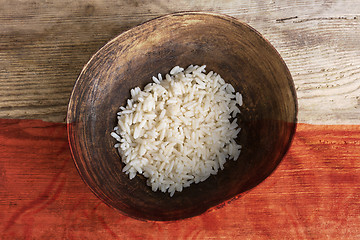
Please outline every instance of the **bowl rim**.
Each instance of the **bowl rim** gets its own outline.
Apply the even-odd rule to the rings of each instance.
[[[83,181],[95,196],[108,206],[126,216],[145,222],[174,222],[192,218],[223,207],[238,199],[251,191],[271,176],[279,166],[286,155],[292,143],[297,128],[298,118],[298,100],[294,82],[291,74],[284,60],[274,46],[257,30],[248,24],[234,17],[225,14],[206,11],[179,11],[155,17],[145,21],[126,30],[115,36],[94,53],[83,67],[74,84],[67,107],[66,123],[67,127],[67,137],[72,159],[78,173]],[[75,91],[80,83],[81,78],[95,57],[109,45],[133,31],[153,22],[162,21],[168,18],[185,16],[198,15],[214,17],[231,22],[232,24],[244,26],[253,32],[259,37],[266,42],[267,46],[271,48],[274,53],[275,53],[282,64],[286,73],[292,97],[294,100],[294,119],[291,123],[292,127],[282,153],[280,155],[275,166],[265,178],[257,182],[255,186],[223,201],[223,202],[208,208],[200,214],[192,215],[180,218],[169,220],[148,219],[134,216],[117,208],[106,201],[107,199],[99,195],[90,185],[80,170],[76,157],[75,149],[72,147],[75,141],[71,134],[72,125],[74,124],[74,119],[72,119],[71,109],[73,109],[76,104],[74,100]]]

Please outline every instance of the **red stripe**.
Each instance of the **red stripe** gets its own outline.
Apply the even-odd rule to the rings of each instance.
[[[77,238],[84,239],[111,239],[116,236],[121,239],[134,238],[156,239],[161,238],[209,238],[244,239],[248,238],[297,239],[325,238],[332,239],[355,239],[360,237],[360,125],[317,125],[299,124],[290,150],[277,170],[259,186],[224,207],[193,218],[171,223],[159,223],[138,221],[124,216],[109,208],[95,197],[81,180],[73,164],[67,143],[66,128],[65,124],[43,122],[38,120],[12,120],[0,119],[0,239],[32,238],[47,239]]]

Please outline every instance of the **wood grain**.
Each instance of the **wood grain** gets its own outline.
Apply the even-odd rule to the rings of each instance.
[[[223,13],[233,16],[251,25],[263,34],[277,49],[285,60],[295,80],[299,99],[299,121],[308,123],[353,124],[360,124],[360,72],[358,67],[360,63],[360,14],[360,4],[353,0],[314,1],[310,0],[292,1],[288,0],[250,1],[227,0],[219,1],[187,1],[183,0],[173,1],[158,0],[128,1],[104,1],[100,0],[86,1],[44,1],[40,0],[30,1],[18,1],[2,0],[0,11],[0,118],[35,118],[63,122],[66,115],[66,108],[73,85],[83,66],[96,51],[108,41],[125,30],[157,16],[178,11],[199,10]]]
[[[292,146],[284,160],[273,174],[261,184],[242,197],[220,208],[197,217],[184,220],[164,223],[139,221],[125,216],[108,207],[95,197],[80,178],[72,163],[68,144],[65,124],[51,123],[35,120],[0,120],[0,239],[12,239],[174,239],[360,239],[360,164],[359,160],[360,126],[345,125],[331,126],[299,124]]]

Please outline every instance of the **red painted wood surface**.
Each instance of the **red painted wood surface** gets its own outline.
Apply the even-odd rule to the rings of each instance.
[[[35,120],[1,120],[0,121],[0,239],[7,239],[177,239],[202,239],[207,238],[220,239],[360,239],[360,126],[326,126],[299,124],[293,143],[287,155],[276,171],[260,185],[240,198],[221,208],[193,218],[175,222],[143,222],[124,216],[108,207],[94,196],[78,175],[71,158],[67,142],[66,129],[65,124],[51,123]]]

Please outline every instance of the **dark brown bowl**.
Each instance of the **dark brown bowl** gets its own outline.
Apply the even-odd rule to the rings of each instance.
[[[68,109],[67,117],[69,142],[75,164],[81,176],[95,194],[107,204],[127,215],[138,219],[157,220],[173,220],[186,218],[198,215],[256,186],[272,173],[282,159],[289,147],[296,127],[297,103],[293,80],[284,62],[274,47],[255,30],[247,25],[227,16],[210,13],[187,12],[168,15],[152,20],[123,33],[108,43],[93,56],[82,71],[74,87]],[[151,77],[159,73],[165,74],[174,66],[179,65],[185,67],[191,64],[206,65],[208,71],[212,70],[218,73],[242,94],[244,103],[239,123],[242,129],[237,140],[244,147],[238,161],[228,161],[223,171],[201,183],[192,185],[171,197],[161,192],[153,192],[150,187],[146,186],[144,177],[138,175],[132,180],[122,172],[123,164],[114,146],[116,141],[110,135],[117,120],[116,116],[119,106],[123,106],[130,95],[129,90],[137,86],[144,87],[146,83],[151,82]]]

